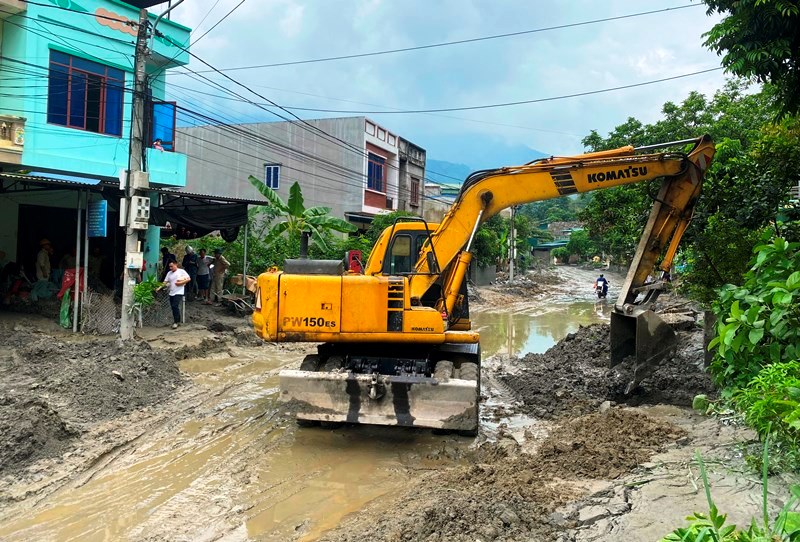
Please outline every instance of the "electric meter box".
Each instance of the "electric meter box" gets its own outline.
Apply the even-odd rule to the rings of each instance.
[[[150,197],[133,196],[131,199],[130,222],[130,226],[132,229],[143,230],[147,230],[150,216]]]

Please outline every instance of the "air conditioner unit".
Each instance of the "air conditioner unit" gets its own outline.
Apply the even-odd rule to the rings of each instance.
[[[388,209],[392,209],[393,207],[393,198],[388,198],[387,196],[386,201],[386,208]]]

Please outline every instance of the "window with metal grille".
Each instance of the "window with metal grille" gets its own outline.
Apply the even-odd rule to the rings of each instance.
[[[367,188],[379,192],[385,192],[385,187],[386,169],[385,165],[386,159],[376,154],[368,153],[368,165]]]
[[[279,187],[280,181],[280,164],[265,164],[265,174],[264,181],[266,186],[276,191]]]
[[[410,205],[415,206],[419,206],[420,186],[420,179],[415,178],[411,177],[410,196]]]
[[[104,134],[122,136],[124,78],[124,71],[57,51],[50,51],[47,115],[48,123]]]

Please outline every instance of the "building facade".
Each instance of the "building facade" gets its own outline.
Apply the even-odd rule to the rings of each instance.
[[[131,121],[134,55],[140,9],[120,0],[42,0],[33,4],[16,0],[0,0],[0,77],[4,91],[0,95],[0,177],[3,183],[0,198],[0,247],[9,261],[28,262],[31,251],[38,250],[38,239],[47,238],[59,245],[56,250],[67,250],[75,237],[76,208],[104,199],[96,187],[103,182],[118,182],[128,168]],[[153,187],[183,187],[186,183],[186,156],[174,151],[175,103],[164,102],[166,69],[187,64],[190,30],[174,21],[161,20],[147,63],[147,72],[152,82],[146,114],[145,138],[163,140],[162,150],[148,147],[144,157]],[[157,260],[159,229],[151,227],[147,238],[151,253],[144,257],[152,264]],[[92,242],[107,254],[113,254],[113,241],[109,237]],[[109,234],[116,234],[111,212],[105,219]],[[118,202],[108,201],[110,210],[118,207]],[[150,14],[151,24],[157,16]]]
[[[292,183],[297,181],[301,186],[306,206],[323,206],[331,208],[331,214],[344,218],[362,229],[367,227],[375,215],[401,209],[422,215],[423,197],[422,186],[425,174],[425,151],[365,117],[349,117],[289,122],[269,122],[220,127],[219,126],[178,127],[177,150],[189,156],[186,190],[195,193],[250,199],[262,197],[247,179],[254,176],[275,190],[286,201]]]

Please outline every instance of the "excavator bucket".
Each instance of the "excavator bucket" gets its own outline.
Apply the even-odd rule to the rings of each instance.
[[[677,345],[677,338],[673,329],[651,310],[641,310],[628,315],[614,311],[611,315],[611,366],[613,367],[633,356],[633,370],[625,390],[625,394],[629,394],[641,381],[653,373],[658,367],[662,361],[669,357],[675,352]]]
[[[285,403],[299,420],[422,427],[467,432],[476,432],[478,425],[478,381],[455,379],[439,380],[433,377],[355,374],[346,372],[318,372],[298,370],[281,370],[280,375],[280,401]]]

